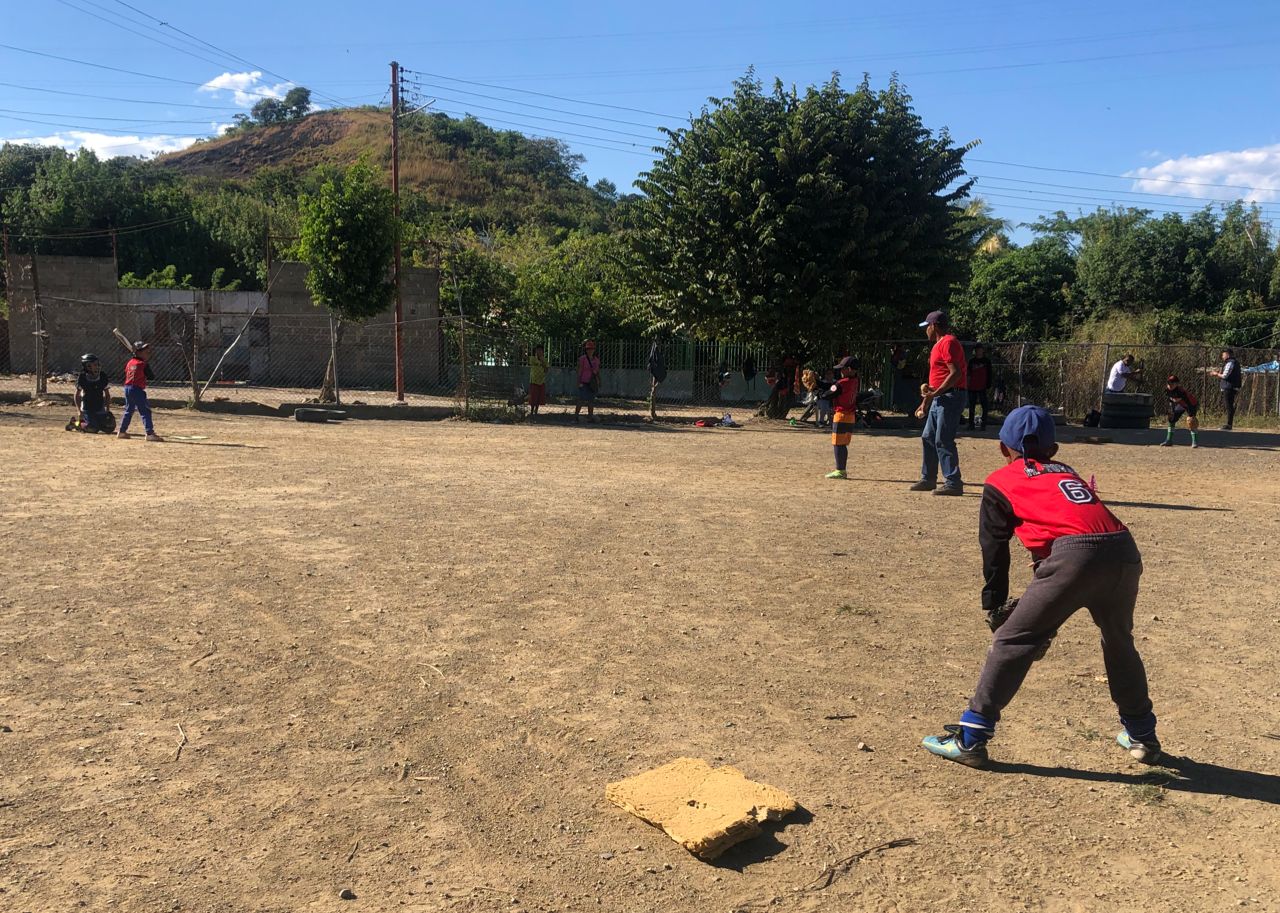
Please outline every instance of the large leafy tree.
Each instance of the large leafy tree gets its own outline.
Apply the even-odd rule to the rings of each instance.
[[[947,131],[930,132],[913,111],[910,98],[895,78],[884,90],[873,90],[866,79],[854,92],[844,91],[837,78],[799,94],[778,84],[767,94],[751,73],[736,82],[732,97],[716,100],[686,127],[671,132],[658,160],[636,185],[645,193],[632,212],[636,283],[645,293],[658,323],[702,335],[773,343],[813,345],[844,336],[885,334],[901,329],[909,316],[943,303],[953,282],[963,277],[971,240],[956,222],[971,182],[963,180],[963,149],[953,145]]]

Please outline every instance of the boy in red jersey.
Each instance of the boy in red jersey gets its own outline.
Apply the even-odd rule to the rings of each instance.
[[[834,366],[840,377],[822,393],[830,397],[834,413],[832,428],[832,440],[835,457],[835,470],[827,475],[827,479],[842,480],[847,478],[848,447],[856,420],[856,405],[859,387],[856,360],[851,356],[847,356]]]
[[[1053,417],[1041,407],[1023,406],[1009,413],[1000,431],[1001,451],[1008,464],[989,476],[984,487],[979,530],[986,579],[981,604],[995,633],[979,682],[958,725],[946,726],[947,735],[926,737],[922,744],[931,753],[976,768],[988,763],[986,743],[993,735],[1001,713],[1016,694],[1033,662],[1060,627],[1081,607],[1087,608],[1102,634],[1102,648],[1110,691],[1124,727],[1116,741],[1139,761],[1155,764],[1161,753],[1144,665],[1133,641],[1133,616],[1143,563],[1131,534],[1071,467],[1052,461],[1057,451]],[[1016,534],[1032,555],[1035,569],[1032,581],[1007,616],[1000,611],[1008,596],[1009,541]]]
[[[133,345],[133,357],[126,363],[124,382],[124,396],[126,408],[118,432],[118,438],[129,438],[128,428],[135,411],[141,415],[144,426],[147,441],[158,442],[163,439],[154,432],[153,422],[146,391],[146,382],[155,377],[148,363],[150,353],[148,343],[140,341]]]

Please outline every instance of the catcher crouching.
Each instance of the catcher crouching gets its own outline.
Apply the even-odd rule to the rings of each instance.
[[[1053,417],[1041,407],[1023,406],[1009,413],[1000,432],[1001,452],[1008,463],[987,478],[982,497],[979,532],[986,578],[981,602],[995,635],[970,704],[957,725],[946,726],[946,735],[925,737],[922,744],[931,753],[975,768],[987,765],[987,747],[1003,710],[1016,694],[1034,661],[1042,656],[1059,628],[1080,608],[1087,608],[1102,634],[1102,649],[1111,695],[1124,726],[1116,741],[1139,761],[1155,764],[1161,752],[1145,669],[1133,640],[1133,617],[1142,569],[1141,556],[1129,531],[1072,468],[1053,459],[1058,451]],[[1029,550],[1035,563],[1034,577],[1020,598],[1008,601],[1010,541],[1015,534]]]

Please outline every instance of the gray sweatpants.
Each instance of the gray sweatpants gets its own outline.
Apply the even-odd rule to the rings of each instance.
[[[1152,711],[1145,669],[1132,637],[1134,610],[1143,563],[1135,542],[1128,532],[1064,537],[1054,541],[1050,555],[1041,562],[1015,610],[996,632],[969,708],[995,722],[1020,688],[1038,650],[1079,608],[1087,608],[1099,629],[1110,694],[1122,717],[1141,718]]]

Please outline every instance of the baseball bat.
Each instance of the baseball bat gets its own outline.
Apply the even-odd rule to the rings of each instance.
[[[133,345],[123,333],[117,328],[113,328],[112,332],[115,337],[128,352],[132,355],[136,354]]]

